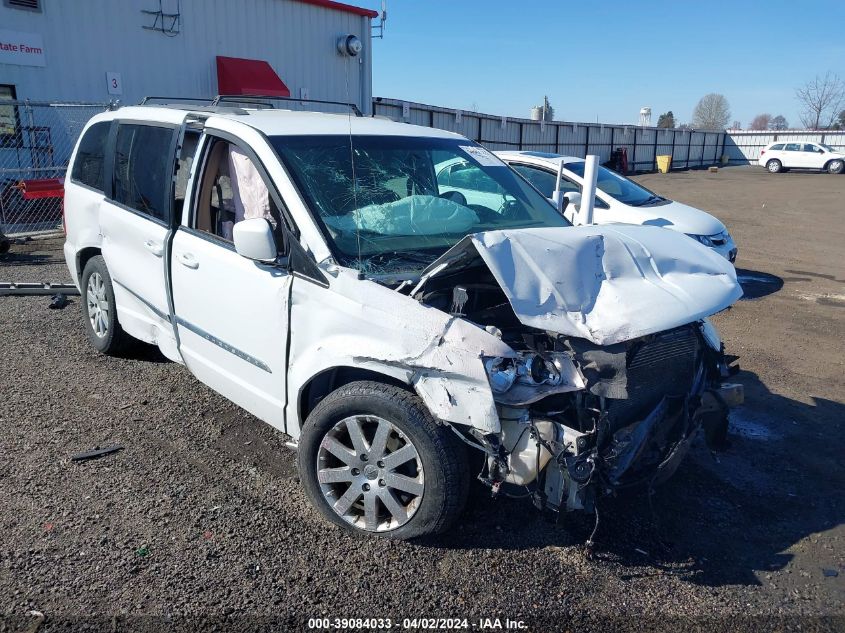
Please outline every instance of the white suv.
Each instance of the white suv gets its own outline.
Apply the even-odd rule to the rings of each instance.
[[[726,430],[727,403],[739,401],[740,389],[721,384],[729,372],[718,335],[705,317],[728,307],[741,295],[733,267],[719,255],[683,235],[648,226],[572,227],[555,207],[496,157],[467,139],[444,131],[348,115],[218,107],[201,109],[141,106],[100,114],[88,122],[75,151],[65,184],[66,261],[82,293],[82,311],[89,341],[101,352],[114,355],[137,339],[155,345],[208,386],[294,439],[304,491],[325,518],[352,531],[408,538],[443,530],[458,517],[475,474],[496,493],[530,493],[538,507],[552,511],[592,509],[596,497],[642,481],[653,482],[671,475],[700,425],[716,438]],[[463,188],[499,192],[489,205],[439,187],[434,165],[459,157],[474,174]]]
[[[792,142],[776,142],[768,145],[762,150],[758,160],[758,164],[767,168],[769,172],[776,173],[794,168],[826,171],[832,174],[839,174],[845,172],[845,153],[822,143]]]

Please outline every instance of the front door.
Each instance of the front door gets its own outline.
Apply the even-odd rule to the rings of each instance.
[[[804,157],[803,161],[806,167],[814,169],[823,169],[826,158],[824,151],[816,145],[811,143],[805,143],[803,146],[803,153]]]
[[[270,184],[249,151],[234,142],[206,134],[201,142],[201,167],[194,181],[193,206],[174,236],[172,250],[172,292],[181,354],[186,364],[201,381],[266,422],[284,430],[289,297],[292,278],[285,269],[252,261],[237,254],[232,241],[233,228],[238,221],[263,215],[278,226],[281,221],[277,208],[278,194],[270,195]]]

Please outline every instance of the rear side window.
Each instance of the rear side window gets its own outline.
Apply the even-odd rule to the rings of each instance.
[[[784,148],[784,144],[782,143],[781,143],[773,145],[770,149],[773,150],[783,150]]]
[[[101,122],[95,124],[88,129],[82,137],[72,170],[71,177],[73,181],[83,184],[102,192],[103,188],[104,166],[104,155],[111,122]]]
[[[114,175],[114,200],[130,208],[163,221],[168,220],[169,210],[171,147],[174,131],[170,128],[136,124],[121,124],[118,129],[115,152]]]
[[[797,143],[790,143],[786,144],[786,151],[801,151],[801,144]]]

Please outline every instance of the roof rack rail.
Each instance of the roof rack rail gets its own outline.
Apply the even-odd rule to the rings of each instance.
[[[249,103],[257,105],[266,105],[271,108],[275,107],[266,101],[284,101],[323,104],[344,106],[350,108],[356,117],[363,117],[362,113],[356,104],[347,102],[324,100],[311,99],[295,97],[285,97],[273,95],[247,94],[249,95],[218,95],[211,101],[210,105],[215,106],[225,103]]]
[[[145,96],[141,101],[139,105],[149,105],[151,101],[159,101],[164,102],[159,105],[167,104],[191,102],[203,102],[207,105],[212,105],[212,98],[183,97],[163,96]]]

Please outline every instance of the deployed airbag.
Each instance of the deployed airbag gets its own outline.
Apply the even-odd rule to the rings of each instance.
[[[323,218],[330,226],[343,232],[352,233],[358,230],[384,235],[402,236],[421,235],[438,235],[446,233],[465,233],[480,221],[473,210],[447,199],[428,195],[412,195],[393,202],[365,206],[347,215]]]

